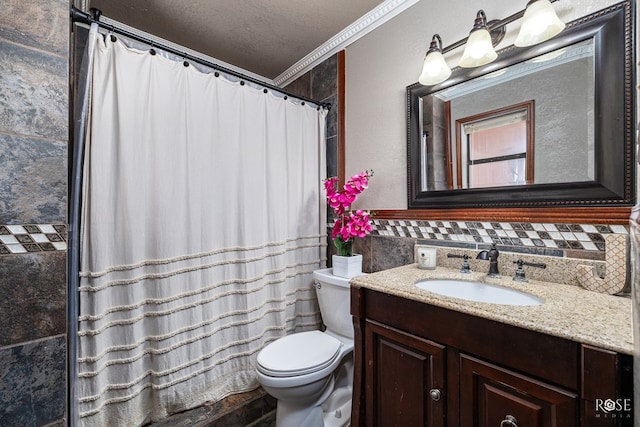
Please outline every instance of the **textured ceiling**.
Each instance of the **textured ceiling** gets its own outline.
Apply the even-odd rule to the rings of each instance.
[[[383,2],[383,0],[192,0],[186,1],[164,0],[91,0],[90,6],[99,9],[104,16],[262,76],[272,80],[332,37]]]

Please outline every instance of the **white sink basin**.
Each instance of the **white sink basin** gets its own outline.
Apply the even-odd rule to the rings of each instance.
[[[496,285],[479,282],[449,279],[431,279],[417,282],[415,285],[424,290],[448,297],[461,299],[469,301],[480,302],[504,305],[531,306],[542,304],[544,301],[540,298],[531,294],[508,288]]]

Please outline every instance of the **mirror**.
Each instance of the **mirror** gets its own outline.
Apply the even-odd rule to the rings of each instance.
[[[501,51],[496,61],[483,67],[471,69],[456,68],[448,80],[436,86],[411,85],[407,88],[409,208],[592,206],[630,206],[635,203],[633,157],[633,57],[630,3],[624,2],[573,22],[558,36],[544,43],[526,48],[509,47]],[[508,139],[502,139],[501,135],[510,135]]]
[[[420,98],[422,139],[421,152],[422,190],[440,190],[551,183],[564,183],[593,180],[594,152],[593,138],[594,118],[594,42],[592,38],[580,42],[435,92]],[[566,93],[563,99],[558,100],[557,93]]]

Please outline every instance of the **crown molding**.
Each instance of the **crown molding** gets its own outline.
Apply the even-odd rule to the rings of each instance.
[[[307,71],[328,58],[328,57],[341,50],[376,28],[405,10],[420,0],[386,0],[374,9],[364,15],[349,26],[331,38],[326,42],[307,55],[285,71],[280,75],[273,79],[273,83],[277,86],[282,87],[294,80]]]

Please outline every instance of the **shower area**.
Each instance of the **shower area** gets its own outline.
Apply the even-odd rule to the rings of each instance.
[[[70,176],[68,325],[77,325],[77,331],[68,330],[68,417],[70,425],[95,426],[120,425],[146,425],[159,422],[174,414],[256,390],[255,357],[263,346],[286,334],[319,328],[321,324],[311,274],[326,262],[326,211],[321,182],[336,164],[325,160],[335,154],[335,115],[324,102],[334,103],[335,73],[335,58],[293,84],[295,93],[272,87],[199,59],[150,42],[138,35],[99,27],[90,16],[77,11],[75,19],[85,23],[73,25],[74,144],[69,159]],[[324,72],[329,84],[314,92],[311,81],[319,82]]]

